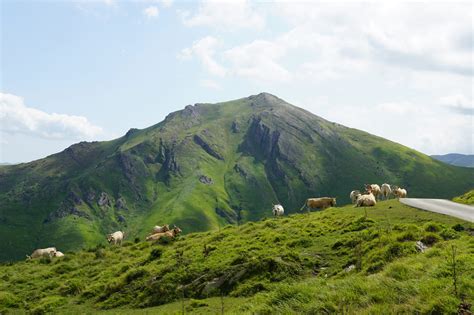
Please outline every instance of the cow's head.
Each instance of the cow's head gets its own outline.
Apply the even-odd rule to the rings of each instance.
[[[174,235],[177,235],[181,233],[182,231],[179,227],[175,226],[174,227],[173,229]]]
[[[112,234],[108,234],[107,237],[107,241],[110,243],[114,241],[114,238]]]
[[[336,198],[332,198],[331,204],[332,206],[336,206]]]

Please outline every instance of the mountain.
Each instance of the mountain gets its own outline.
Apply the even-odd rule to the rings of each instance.
[[[240,226],[227,226],[220,230],[189,234],[172,241],[162,241],[158,243],[127,241],[120,247],[100,244],[84,251],[67,252],[63,258],[45,258],[0,265],[0,314],[178,314],[184,308],[186,314],[443,314],[458,314],[461,301],[471,304],[474,296],[474,259],[472,244],[474,224],[452,217],[408,207],[392,199],[365,210],[351,206],[329,208],[323,211],[245,223]],[[452,262],[452,248],[456,249],[457,292],[453,289]],[[416,247],[417,240],[428,246],[422,254]]]
[[[105,234],[120,229],[125,231],[130,239],[144,236],[154,224],[178,224],[186,233],[216,229],[227,224],[238,224],[269,216],[272,203],[281,203],[289,214],[297,212],[307,197],[330,196],[337,197],[339,204],[349,203],[349,191],[362,188],[365,183],[390,183],[406,187],[410,196],[452,198],[474,187],[474,170],[447,165],[409,148],[362,131],[345,127],[323,119],[267,93],[223,103],[187,105],[183,110],[169,114],[162,122],[143,130],[131,129],[122,137],[108,142],[80,142],[59,153],[33,162],[0,167],[0,239],[0,260],[22,259],[35,248],[54,245],[67,251],[103,242]]]
[[[469,167],[474,168],[474,155],[469,155],[453,153],[449,153],[451,154],[441,155],[432,155],[431,157],[435,159],[446,163],[449,164],[457,166]]]

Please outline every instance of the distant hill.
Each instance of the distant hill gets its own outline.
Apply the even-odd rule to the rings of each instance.
[[[169,114],[164,121],[143,130],[131,129],[122,137],[108,142],[80,142],[61,152],[33,162],[0,167],[0,260],[22,259],[35,248],[56,246],[67,251],[103,242],[104,234],[123,229],[131,239],[144,236],[153,225],[167,223],[179,225],[186,233],[217,229],[228,224],[239,224],[271,215],[272,204],[281,203],[289,214],[297,212],[308,197],[335,196],[339,205],[349,203],[349,192],[354,189],[361,189],[365,183],[388,183],[406,187],[411,197],[453,198],[474,187],[474,170],[447,165],[412,149],[365,132],[333,123],[266,93],[222,103],[188,105],[182,110]]]
[[[451,154],[441,155],[432,155],[431,157],[445,163],[457,166],[469,167],[474,168],[474,155],[456,154],[458,153],[449,153]]]

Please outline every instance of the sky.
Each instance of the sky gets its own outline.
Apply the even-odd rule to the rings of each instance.
[[[31,161],[58,152],[79,141],[109,140],[122,136],[129,128],[144,128],[162,121],[167,114],[195,103],[227,101],[264,92],[268,92],[326,119],[389,139],[427,154],[474,153],[473,58],[473,4],[469,2],[341,2],[290,1],[270,2],[233,1],[121,0],[76,1],[0,0],[0,163],[15,163]]]

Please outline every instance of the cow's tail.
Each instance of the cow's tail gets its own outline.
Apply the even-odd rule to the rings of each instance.
[[[306,208],[307,204],[307,201],[305,201],[303,205],[300,209],[300,211],[302,211]]]

